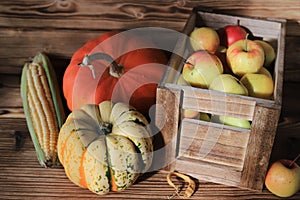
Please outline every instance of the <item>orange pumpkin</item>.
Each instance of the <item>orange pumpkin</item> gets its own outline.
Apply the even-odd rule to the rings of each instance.
[[[65,72],[63,79],[63,92],[70,110],[78,109],[85,104],[90,103],[97,104],[106,100],[111,100],[115,102],[124,102],[133,106],[143,114],[148,114],[149,109],[155,102],[157,84],[160,80],[164,71],[165,66],[167,59],[163,51],[159,49],[155,49],[155,46],[149,41],[129,32],[119,32],[113,31],[101,35],[97,38],[87,43],[76,52],[73,55],[70,63]],[[89,67],[82,67],[83,65]]]
[[[153,153],[153,147],[151,137],[151,133],[148,122],[144,116],[132,107],[120,102],[115,104],[110,101],[102,101],[99,105],[91,104],[84,105],[81,109],[75,110],[70,114],[60,131],[57,146],[58,157],[65,170],[65,172],[70,180],[77,185],[98,194],[105,194],[111,191],[119,191],[123,190],[134,183],[138,176],[148,170],[152,163]]]

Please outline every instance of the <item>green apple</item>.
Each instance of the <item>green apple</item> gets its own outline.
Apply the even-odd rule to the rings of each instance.
[[[203,50],[205,50],[209,52],[214,54],[217,50],[220,44],[220,40],[217,32],[213,29],[209,27],[202,27],[198,28],[195,28],[190,35],[190,42],[191,46],[194,51]]]
[[[177,81],[177,84],[180,85],[190,85],[187,81],[186,82],[182,75],[180,75]]]
[[[265,57],[264,51],[262,47],[257,43],[248,39],[244,39],[246,40],[240,40],[234,43],[228,47],[226,54],[227,61],[228,65],[231,69],[234,74],[240,77],[247,73],[257,73],[262,67],[264,63]]]
[[[198,111],[186,109],[182,109],[181,112],[181,114],[183,118],[187,118],[194,119],[199,118],[200,114]]]
[[[247,97],[248,93],[247,88],[235,77],[233,75],[227,74],[220,74],[222,75],[218,75],[212,82],[209,87],[210,90],[214,90],[229,93],[233,94],[246,95]]]
[[[266,41],[262,40],[255,40],[254,42],[258,43],[263,49],[264,51],[265,57],[264,66],[266,67],[270,67],[275,59],[276,56],[274,48],[271,45],[271,44]]]
[[[261,74],[263,74],[269,77],[269,78],[273,79],[273,78],[270,72],[264,67],[263,67],[256,73]]]
[[[293,195],[298,191],[300,190],[300,167],[294,162],[290,160],[282,159],[273,163],[269,169],[266,176],[265,180],[265,184],[268,190],[274,194],[280,197],[289,197]]]
[[[240,80],[242,84],[246,87],[249,93],[249,96],[260,98],[269,99],[272,95],[274,91],[274,84],[273,79],[268,76],[264,74],[245,74]]]
[[[188,82],[191,86],[203,88],[208,88],[209,85],[215,77],[223,73],[223,68],[222,63],[218,57],[206,51],[198,51],[189,56],[183,67],[182,74],[182,75],[185,81]]]
[[[206,113],[200,112],[199,120],[210,122],[210,120],[211,120],[209,115]]]
[[[226,125],[242,128],[246,129],[250,129],[251,127],[251,125],[249,121],[244,119],[236,118],[227,116],[223,116],[215,115],[213,118],[213,120],[219,123]]]

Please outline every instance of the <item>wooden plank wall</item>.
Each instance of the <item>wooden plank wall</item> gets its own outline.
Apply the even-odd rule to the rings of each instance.
[[[76,49],[89,40],[93,38],[102,32],[113,29],[125,29],[148,26],[156,26],[173,29],[181,31],[186,20],[192,8],[196,6],[201,6],[205,8],[211,8],[219,12],[238,15],[257,17],[286,18],[290,20],[288,24],[287,33],[290,46],[288,46],[287,65],[288,69],[297,70],[297,65],[299,65],[299,60],[294,59],[299,51],[299,40],[300,32],[299,28],[300,16],[300,2],[296,0],[253,0],[245,2],[238,0],[206,1],[200,0],[196,1],[190,0],[159,1],[155,0],[149,1],[130,1],[104,0],[100,1],[94,0],[25,0],[11,1],[5,0],[0,1],[0,40],[1,44],[0,51],[0,56],[1,64],[0,73],[19,73],[23,62],[33,55],[38,51],[42,50],[56,57],[68,59]],[[300,79],[296,73],[285,78],[291,79]]]
[[[0,109],[1,129],[19,128],[24,129],[24,119],[21,102],[19,95],[19,88],[20,74],[23,64],[39,51],[47,53],[54,64],[58,73],[62,75],[72,54],[87,41],[106,31],[149,26],[157,26],[181,31],[193,7],[199,6],[205,8],[209,8],[222,13],[254,17],[269,18],[283,18],[288,20],[286,38],[285,67],[282,116],[280,128],[290,133],[281,136],[288,145],[290,139],[299,140],[299,134],[294,133],[300,129],[300,107],[298,106],[300,77],[300,0],[251,0],[247,1],[235,0],[169,0],[165,1],[157,0],[140,1],[128,0],[22,0],[15,1],[7,0],[0,0],[0,6]],[[21,123],[16,123],[9,119],[18,119]],[[286,154],[290,155],[293,150],[286,150]],[[171,39],[165,34],[166,39]]]

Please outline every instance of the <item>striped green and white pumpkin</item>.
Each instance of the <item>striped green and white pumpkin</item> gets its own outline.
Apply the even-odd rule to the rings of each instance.
[[[110,101],[104,101],[98,105],[92,104],[85,105],[81,109],[73,111],[68,117],[65,123],[61,128],[58,141],[58,156],[60,161],[63,166],[68,177],[72,182],[81,187],[87,188],[91,191],[98,194],[105,194],[111,191],[119,191],[123,190],[134,183],[138,176],[148,170],[151,166],[153,155],[153,148],[150,129],[147,119],[141,114],[133,108],[123,103],[114,103]]]

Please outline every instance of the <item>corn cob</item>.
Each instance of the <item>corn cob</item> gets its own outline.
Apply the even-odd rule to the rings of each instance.
[[[58,85],[56,77],[48,57],[44,54],[40,53],[34,57],[32,63],[25,63],[22,71],[21,84],[21,95],[28,128],[36,151],[39,162],[43,167],[49,167],[58,164],[57,151],[57,142],[59,130],[65,119],[65,115],[59,91],[58,90]]]

